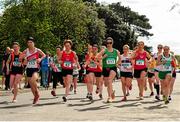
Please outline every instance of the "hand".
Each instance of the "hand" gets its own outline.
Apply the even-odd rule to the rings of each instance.
[[[107,56],[107,54],[105,54],[104,53],[103,58],[106,58]]]

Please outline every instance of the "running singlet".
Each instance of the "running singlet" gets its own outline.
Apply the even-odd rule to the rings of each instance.
[[[132,68],[132,63],[131,62],[130,55],[127,56],[121,55],[121,66],[120,71],[125,72],[132,72],[132,70],[130,69],[128,70],[127,68]]]
[[[153,57],[157,62],[157,60],[159,55],[160,55],[162,54],[155,53]],[[161,65],[160,67],[160,65],[156,65],[155,69],[158,70],[160,70]]]
[[[21,70],[23,68],[22,65],[22,64],[19,60],[19,58],[20,54],[16,55],[15,54],[11,54],[10,57],[11,57],[10,62],[11,60],[11,70],[17,69],[15,70]]]
[[[162,66],[160,67],[160,71],[172,71],[173,69],[173,68],[171,63],[173,59],[172,60],[172,56],[170,53],[169,57],[165,57],[162,53],[162,57],[161,61],[166,61],[166,63],[159,66]]]
[[[137,55],[135,59],[135,63],[134,68],[135,69],[139,70],[147,68],[146,63],[146,57],[147,55],[145,51],[142,53],[141,53],[137,51],[136,53]]]
[[[93,56],[89,59],[87,60],[90,60],[90,64],[89,64],[87,69],[88,71],[97,72],[102,72],[102,68],[95,63],[95,60],[98,60],[94,58],[96,57]]]
[[[39,57],[38,48],[35,48],[35,52],[32,54],[31,55],[28,48],[26,54],[27,62],[27,66],[25,67],[30,68],[38,68],[38,65],[37,60]]]
[[[108,49],[105,49],[104,55],[108,55],[104,58],[103,59],[103,67],[105,68],[109,68],[116,67],[117,57],[118,53],[117,55],[117,50],[115,49],[113,49],[113,52],[109,52]]]
[[[73,66],[75,55],[75,54],[72,50],[69,54],[64,51],[62,53],[62,60],[61,58],[62,62],[62,69],[69,69],[73,70]]]

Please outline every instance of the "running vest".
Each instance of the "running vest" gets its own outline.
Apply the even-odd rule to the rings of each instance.
[[[69,69],[73,70],[73,66],[75,55],[73,51],[72,50],[69,54],[64,51],[62,53],[62,60],[61,58],[62,62],[62,65],[61,65],[63,69]]]
[[[20,53],[17,55],[16,56],[13,52],[10,56],[11,56],[11,61],[10,59],[11,64],[10,68],[11,66],[11,70],[15,69],[19,70],[20,69],[21,71],[22,67],[23,69],[22,64],[19,60]]]
[[[162,56],[161,61],[166,61],[166,63],[164,64],[159,65],[161,66],[160,69],[160,71],[172,71],[173,69],[172,64],[173,58],[172,60],[172,56],[173,55],[169,54],[169,57],[165,57],[163,53]]]
[[[87,60],[91,60],[89,65],[88,66],[87,70],[89,71],[96,72],[102,72],[102,68],[95,63],[95,60],[98,60],[94,58],[96,57],[95,56],[91,56],[93,57],[89,57],[91,58]]]
[[[134,69],[135,69],[139,70],[147,68],[146,64],[146,60],[147,54],[145,51],[142,53],[141,53],[138,51],[136,51],[137,57],[136,55]]]
[[[30,53],[29,49],[27,49],[26,56],[27,62],[27,66],[25,67],[30,68],[38,68],[38,65],[37,60],[39,57],[38,48],[35,48],[35,50],[33,54]]]
[[[113,52],[109,52],[108,49],[105,49],[104,55],[108,55],[103,59],[103,67],[105,68],[109,68],[116,67],[117,58],[118,54],[116,49],[113,49]]]
[[[58,63],[57,55],[56,54],[53,58],[53,68],[54,72],[61,72],[62,70],[61,64]]]
[[[120,66],[120,71],[125,72],[132,72],[132,70],[128,70],[125,68],[131,68],[132,67],[131,58],[130,60],[130,55],[128,54],[127,56],[121,55],[121,66],[120,64],[121,68]]]
[[[155,53],[153,57],[157,62],[157,60],[159,55],[160,55],[162,54]],[[159,70],[161,66],[160,65],[156,65],[155,69],[158,70]]]

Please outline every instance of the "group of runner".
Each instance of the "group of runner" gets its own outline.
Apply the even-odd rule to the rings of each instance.
[[[170,53],[170,48],[167,46],[158,45],[158,52],[153,55],[144,50],[144,41],[138,42],[137,46],[132,52],[127,44],[123,46],[123,51],[122,55],[118,50],[113,48],[113,40],[110,36],[106,40],[106,46],[101,47],[100,52],[97,44],[89,44],[87,53],[85,57],[85,62],[83,66],[86,72],[85,76],[87,88],[87,97],[91,102],[93,99],[93,87],[95,83],[96,87],[95,93],[99,95],[100,99],[103,99],[103,92],[104,85],[107,89],[107,101],[108,103],[112,102],[115,98],[115,91],[113,88],[113,82],[118,73],[117,72],[117,68],[120,69],[120,78],[122,85],[122,89],[124,97],[121,101],[126,101],[129,94],[129,92],[132,88],[132,81],[133,77],[136,78],[138,86],[139,92],[139,99],[142,100],[144,96],[144,92],[147,88],[147,81],[149,82],[149,86],[151,91],[150,96],[154,96],[153,87],[156,89],[157,95],[154,97],[158,100],[160,100],[160,94],[162,94],[165,104],[169,103],[171,99],[171,95],[176,75],[175,69],[176,71],[177,62],[174,56],[174,54]],[[11,53],[7,62],[7,74],[11,73],[10,74],[10,88],[14,94],[12,102],[16,102],[16,99],[18,91],[18,85],[23,75],[23,67],[26,67],[26,72],[31,89],[34,96],[33,104],[37,103],[40,97],[37,82],[38,78],[39,64],[45,55],[41,50],[35,47],[35,39],[31,37],[27,39],[27,49],[20,53],[20,46],[18,42],[14,42],[13,45],[14,53]],[[54,96],[56,96],[56,88],[58,81],[64,86],[65,90],[65,94],[62,98],[65,103],[68,99],[69,91],[74,87],[74,93],[76,94],[77,83],[78,73],[81,68],[76,53],[71,49],[73,45],[72,40],[65,40],[63,44],[63,50],[60,45],[56,47],[56,54],[53,58],[53,60],[50,64],[53,70],[53,89],[50,93]]]

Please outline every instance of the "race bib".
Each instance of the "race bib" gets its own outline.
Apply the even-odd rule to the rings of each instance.
[[[130,63],[122,63],[122,66],[125,67],[129,67],[130,65]]]
[[[14,61],[13,64],[13,66],[18,67],[22,66],[21,65],[21,63],[17,61]]]
[[[169,71],[172,69],[170,65],[164,65],[164,70]]]
[[[28,61],[27,67],[30,68],[37,68],[37,63],[35,58],[34,60],[32,60]]]
[[[136,63],[136,65],[140,65],[141,66],[145,64],[144,60],[137,60]]]
[[[90,63],[89,66],[91,68],[97,68],[97,65],[94,63]]]
[[[115,64],[115,59],[113,58],[108,58],[106,61],[107,64]]]
[[[69,61],[65,61],[64,63],[64,67],[69,68],[73,67],[72,66],[72,63]]]

